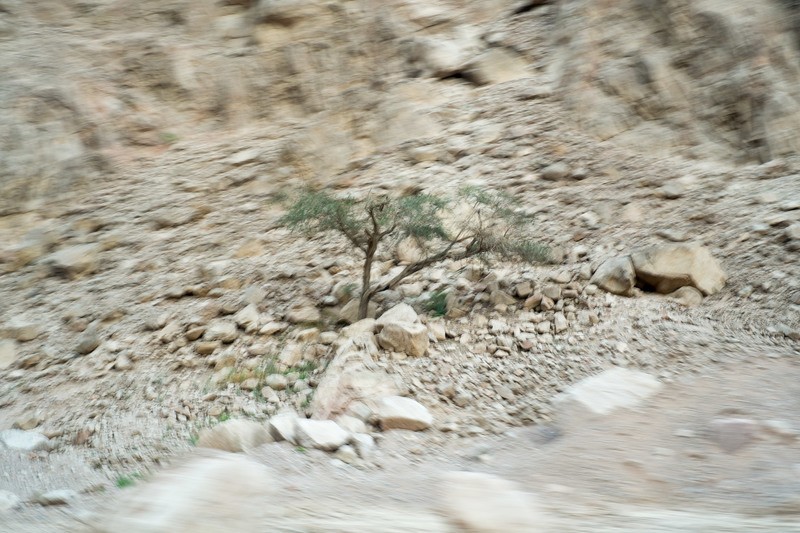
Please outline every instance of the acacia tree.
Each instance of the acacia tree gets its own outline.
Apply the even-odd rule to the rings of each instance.
[[[530,220],[513,209],[513,200],[509,195],[467,187],[451,202],[433,195],[421,194],[400,197],[370,196],[362,201],[349,196],[336,197],[324,192],[308,192],[291,205],[281,222],[288,227],[305,231],[309,235],[327,232],[337,232],[346,238],[350,244],[364,254],[358,315],[359,319],[366,318],[370,301],[375,294],[395,287],[408,276],[447,259],[458,260],[474,257],[485,257],[492,254],[505,258],[514,258],[529,262],[543,262],[549,259],[549,249],[529,237]],[[420,259],[410,263],[387,282],[373,284],[371,278],[373,262],[381,245],[395,242],[407,237],[412,238],[422,252]]]

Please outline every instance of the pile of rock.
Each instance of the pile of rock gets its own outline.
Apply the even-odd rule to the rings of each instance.
[[[629,255],[609,259],[602,263],[593,274],[591,282],[610,293],[628,296],[633,295],[635,287],[640,287],[664,294],[688,306],[698,305],[705,296],[712,295],[720,291],[727,280],[727,276],[709,250],[703,246],[687,244],[668,244],[636,250]]]

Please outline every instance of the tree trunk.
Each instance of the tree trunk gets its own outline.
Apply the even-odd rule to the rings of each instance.
[[[358,319],[362,320],[367,317],[369,304],[372,294],[370,290],[371,286],[371,269],[375,253],[376,253],[378,244],[377,239],[371,236],[366,253],[362,276],[362,286],[361,290],[358,314]]]

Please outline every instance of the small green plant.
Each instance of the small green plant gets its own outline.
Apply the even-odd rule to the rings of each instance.
[[[162,132],[160,135],[161,142],[164,144],[173,144],[179,140],[179,138],[177,134],[170,132]]]
[[[119,475],[116,479],[115,483],[117,487],[121,489],[129,487],[134,485],[136,481],[142,479],[143,476],[139,473],[134,473],[127,475]]]
[[[308,450],[304,447],[299,445],[295,447],[295,451],[296,451],[300,453],[307,453]]]
[[[444,316],[447,312],[447,293],[444,291],[436,291],[431,294],[425,305],[426,310],[436,316]]]
[[[311,192],[302,196],[292,205],[281,221],[286,226],[304,231],[310,235],[327,232],[337,232],[364,255],[358,314],[359,319],[366,318],[369,303],[374,295],[382,291],[395,288],[405,278],[433,265],[449,259],[456,260],[494,255],[506,258],[515,258],[530,262],[548,261],[549,251],[547,247],[530,239],[529,220],[513,208],[514,202],[509,195],[472,188],[462,190],[456,201],[448,201],[432,195],[418,194],[396,198],[387,196],[371,196],[362,201],[351,197],[335,197],[323,192]],[[423,253],[420,259],[407,265],[390,280],[372,284],[372,267],[379,248],[389,242],[395,242],[403,238],[412,238]]]
[[[192,446],[196,447],[199,441],[199,437],[197,433],[193,433],[189,438],[189,442]]]
[[[224,422],[230,419],[231,417],[230,413],[226,411],[224,411],[217,417],[219,422]]]

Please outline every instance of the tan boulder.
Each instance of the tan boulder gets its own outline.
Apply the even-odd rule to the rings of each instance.
[[[630,295],[635,283],[635,271],[630,256],[612,258],[604,261],[597,269],[589,282],[608,292],[620,295]]]
[[[424,324],[403,322],[386,323],[377,337],[378,342],[383,349],[404,353],[410,356],[422,356],[427,352],[430,342],[427,328]]]
[[[229,452],[242,452],[273,441],[272,437],[266,427],[253,421],[235,419],[223,422],[211,428],[207,428],[200,432],[197,446],[203,448],[212,448]]]
[[[697,288],[705,295],[715,294],[721,290],[727,280],[727,276],[709,250],[703,246],[687,244],[670,244],[650,247],[635,252],[630,256],[638,280],[654,288],[656,292],[667,294],[685,286],[691,286]]]

